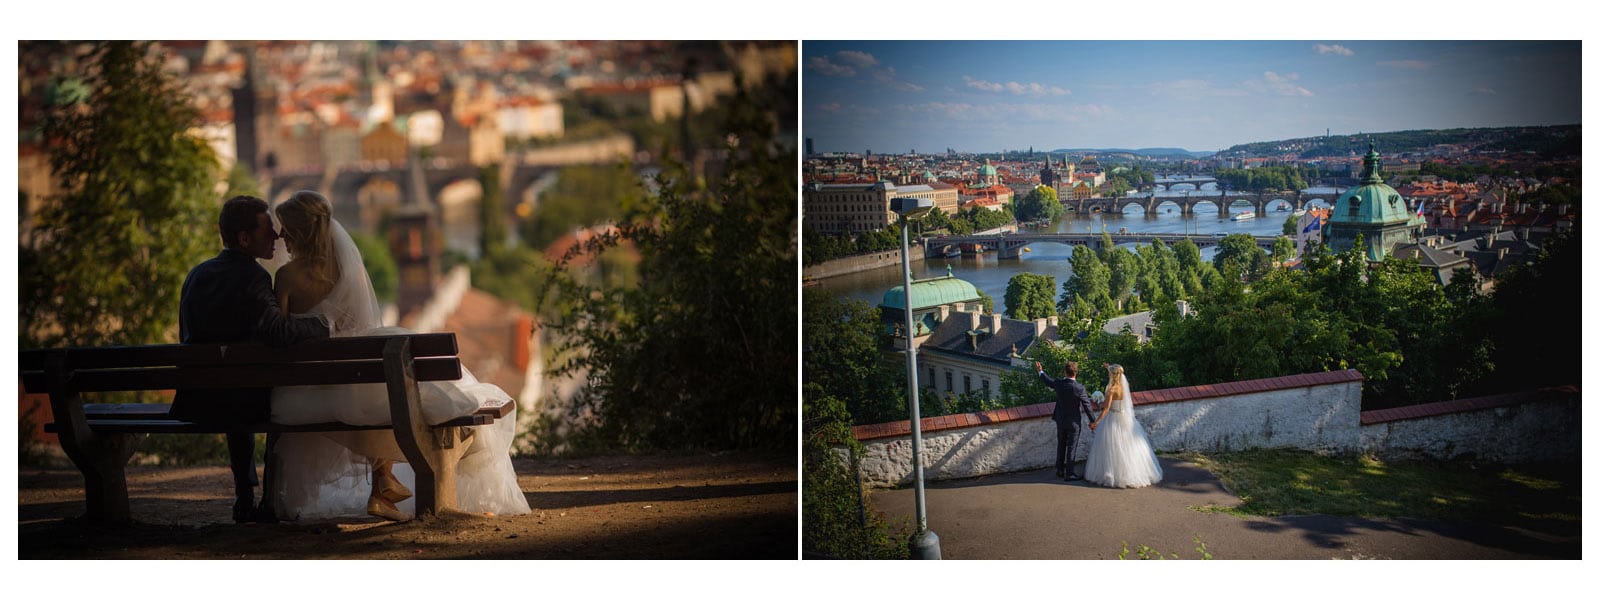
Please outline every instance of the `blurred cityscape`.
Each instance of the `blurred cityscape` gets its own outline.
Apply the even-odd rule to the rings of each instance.
[[[740,93],[761,97],[778,145],[792,152],[797,147],[798,101],[797,48],[795,42],[545,41],[164,41],[151,44],[151,53],[186,89],[201,118],[191,131],[206,140],[219,161],[216,201],[240,192],[260,196],[275,206],[300,189],[318,190],[333,202],[336,217],[361,243],[366,240],[392,254],[390,295],[363,245],[388,321],[422,331],[456,331],[464,363],[481,379],[503,387],[533,417],[541,395],[559,385],[543,381],[542,346],[526,273],[498,273],[490,285],[472,280],[489,241],[557,263],[566,250],[610,228],[624,199],[670,165],[682,164],[690,177],[714,181],[727,157],[722,129],[730,98]],[[65,192],[51,168],[50,148],[41,126],[52,107],[89,97],[88,42],[24,42],[19,45],[19,239],[24,249],[38,245],[38,216]],[[214,230],[193,233],[214,239]]]
[[[674,120],[712,108],[742,81],[749,87],[792,77],[797,60],[794,42],[372,42],[255,42],[183,41],[157,43],[169,69],[185,82],[204,120],[197,126],[229,170],[240,164],[262,181],[273,202],[297,189],[315,189],[341,172],[399,171],[415,161],[436,183],[433,201],[442,205],[449,247],[470,255],[477,251],[450,208],[471,194],[445,189],[473,167],[504,162],[508,179],[517,168],[628,161],[647,169],[670,151],[682,156],[683,136]],[[21,45],[19,59],[19,181],[24,239],[37,206],[57,192],[36,126],[53,100],[85,92],[78,65],[82,44],[33,42]],[[400,202],[400,176],[362,179],[354,197],[333,197],[348,228],[371,231],[379,215]],[[538,189],[526,172],[512,199],[520,217],[530,217]],[[700,145],[687,159],[703,168],[714,150]],[[783,136],[793,148],[795,121],[791,107]]]

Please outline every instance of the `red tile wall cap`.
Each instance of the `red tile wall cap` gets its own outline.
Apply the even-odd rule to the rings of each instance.
[[[1361,425],[1372,425],[1396,421],[1431,417],[1535,402],[1579,397],[1579,387],[1575,385],[1567,385],[1539,389],[1439,402],[1365,411],[1361,412],[1360,421]]]

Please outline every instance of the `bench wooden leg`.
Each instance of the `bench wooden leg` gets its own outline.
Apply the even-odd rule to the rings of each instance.
[[[83,476],[86,502],[86,518],[97,522],[124,524],[131,522],[131,517],[125,471],[127,462],[145,436],[141,434],[97,434],[90,430],[84,417],[81,396],[68,392],[50,394],[53,416],[58,429],[58,438],[65,452]]]
[[[468,444],[460,439],[459,431],[466,428],[454,427],[442,429],[429,429],[427,435],[432,443],[423,446],[423,453],[431,457],[428,463],[430,473],[425,476],[421,470],[417,470],[417,482],[419,490],[418,514],[434,513],[440,510],[459,510],[457,487],[457,467]],[[424,509],[423,497],[428,498],[431,509]]]
[[[384,360],[387,388],[394,433],[398,444],[416,475],[415,495],[417,516],[425,516],[458,509],[456,483],[456,468],[469,443],[456,428],[434,429],[427,424],[420,409],[420,396],[414,374],[409,339],[401,338],[389,341],[385,347]]]

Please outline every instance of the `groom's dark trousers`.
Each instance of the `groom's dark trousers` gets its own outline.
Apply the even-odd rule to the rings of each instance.
[[[278,304],[269,274],[254,258],[240,251],[225,249],[217,256],[190,270],[182,289],[179,309],[180,341],[185,344],[245,341],[256,341],[279,347],[305,340],[328,338],[328,326],[322,317],[291,318]],[[177,390],[170,413],[174,418],[201,423],[229,425],[267,422],[270,418],[270,388],[221,390]],[[245,504],[250,504],[256,480],[253,434],[248,433],[227,433],[227,444],[237,497]],[[269,495],[274,475],[272,448],[275,436],[269,436],[265,492]],[[264,494],[263,503],[270,508],[270,498]]]
[[[1081,430],[1082,415],[1093,413],[1084,385],[1071,378],[1053,379],[1041,371],[1038,375],[1041,381],[1055,392],[1056,402],[1052,417],[1057,426],[1056,472],[1071,475],[1072,466],[1076,462],[1075,454]]]

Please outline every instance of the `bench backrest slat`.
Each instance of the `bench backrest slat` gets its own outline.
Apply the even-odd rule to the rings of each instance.
[[[274,348],[255,342],[208,344],[175,344],[117,347],[101,347],[27,350],[19,353],[21,371],[38,371],[46,368],[52,356],[64,355],[68,369],[87,369],[170,366],[177,367],[243,363],[280,364],[310,361],[331,361],[381,358],[384,346],[389,340],[399,337],[410,337],[413,357],[455,356],[458,352],[455,333],[432,333],[338,338],[305,342],[285,348]]]
[[[385,382],[385,373],[382,359],[299,363],[287,365],[255,364],[217,366],[159,367],[116,369],[78,369],[71,374],[70,384],[76,391],[87,392],[188,389],[274,387]],[[415,377],[419,381],[440,381],[461,379],[460,359],[450,358],[421,358],[413,360]],[[45,372],[22,372],[24,386],[33,393],[48,392],[52,382]]]
[[[222,423],[196,423],[166,419],[119,419],[97,420],[92,419],[87,422],[94,431],[105,433],[165,433],[180,434],[241,432],[274,433],[387,430],[391,428],[389,424],[375,425],[350,425],[342,423],[326,423],[299,425],[289,425],[273,423],[230,424]],[[464,416],[439,424],[440,427],[469,427],[490,424],[495,420],[487,415],[474,414]],[[59,428],[53,423],[46,426],[46,431],[54,433]]]

